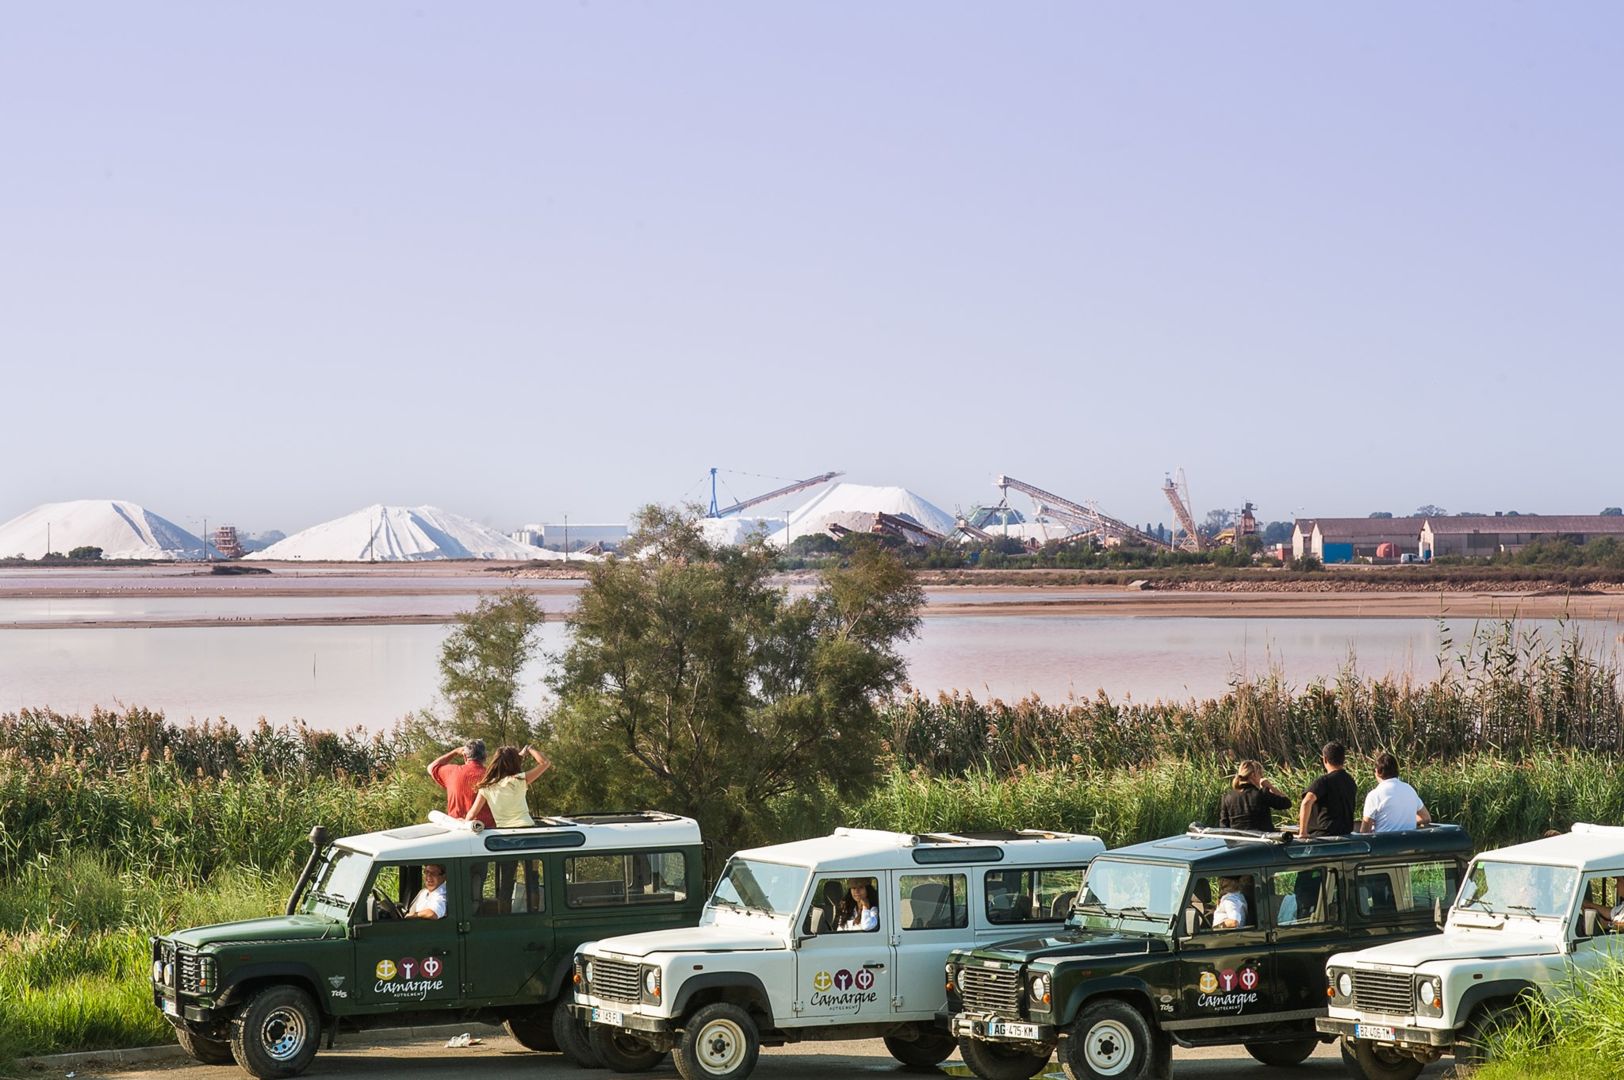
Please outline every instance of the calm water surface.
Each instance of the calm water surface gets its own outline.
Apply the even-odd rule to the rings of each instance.
[[[121,703],[158,707],[173,719],[223,717],[242,724],[263,716],[278,722],[300,717],[317,726],[382,728],[435,700],[439,648],[448,630],[443,625],[372,625],[368,626],[229,626],[194,628],[94,629],[63,628],[0,631],[0,711],[47,704],[65,712]],[[1097,691],[1138,700],[1212,695],[1223,691],[1235,677],[1279,668],[1296,685],[1332,674],[1352,655],[1366,672],[1410,672],[1422,679],[1434,676],[1441,635],[1437,622],[1420,619],[1256,619],[973,615],[926,618],[921,636],[907,646],[912,685],[926,692],[964,690],[981,697],[1017,698],[1034,692],[1048,699],[1093,696]],[[1614,623],[1585,624],[1587,641],[1614,650],[1620,628]],[[541,630],[543,652],[556,653],[564,645],[564,625],[550,621]],[[538,701],[548,662],[540,660],[525,672]],[[1470,636],[1474,623],[1462,620],[1444,629],[1458,642]],[[1520,625],[1554,634],[1555,624],[1529,620]]]

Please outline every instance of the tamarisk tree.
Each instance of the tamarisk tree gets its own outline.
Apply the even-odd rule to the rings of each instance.
[[[858,544],[841,567],[826,571],[812,590],[793,595],[773,582],[774,556],[759,540],[741,547],[714,547],[705,542],[692,512],[649,506],[639,513],[624,559],[594,566],[569,626],[571,639],[550,682],[557,697],[552,748],[563,797],[570,805],[658,807],[698,818],[709,837],[729,849],[755,837],[775,801],[792,794],[808,800],[829,789],[844,798],[860,794],[875,778],[880,747],[876,701],[900,685],[906,669],[898,646],[917,632],[922,593],[903,563],[877,544]]]

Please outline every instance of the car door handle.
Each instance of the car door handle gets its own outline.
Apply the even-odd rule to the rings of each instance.
[[[864,969],[879,971],[884,970],[886,966],[884,963],[879,963],[866,963],[862,965]]]

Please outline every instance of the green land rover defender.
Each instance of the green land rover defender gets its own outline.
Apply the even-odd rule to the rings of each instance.
[[[427,823],[330,841],[320,826],[311,832],[312,850],[282,916],[197,927],[152,940],[152,999],[174,1027],[180,1044],[200,1063],[236,1064],[256,1078],[293,1077],[309,1066],[322,1035],[371,1027],[465,1021],[503,1022],[514,1039],[532,1049],[590,1054],[584,1031],[557,1002],[570,994],[571,957],[586,942],[636,931],[696,925],[704,900],[700,830],[694,820],[657,812],[629,812],[545,818],[535,827],[474,832]]]
[[[953,952],[946,967],[949,1021],[967,1065],[984,1080],[1024,1080],[1042,1070],[1055,1052],[1071,1080],[1160,1080],[1170,1075],[1172,1046],[1242,1045],[1259,1063],[1286,1066],[1305,1060],[1322,1040],[1314,1021],[1327,1013],[1325,964],[1333,953],[1434,932],[1434,909],[1452,902],[1472,846],[1466,832],[1445,824],[1418,830],[1297,840],[1289,834],[1192,827],[1187,833],[1106,852],[1092,862],[1064,927],[1046,935]]]

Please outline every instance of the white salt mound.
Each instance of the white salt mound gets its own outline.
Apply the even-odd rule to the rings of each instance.
[[[720,518],[705,518],[698,521],[699,530],[704,540],[714,546],[736,546],[744,544],[749,538],[756,535],[767,536],[783,526],[783,518],[765,518],[731,516]]]
[[[339,518],[306,529],[246,557],[252,560],[319,561],[413,561],[451,559],[562,560],[564,555],[515,541],[495,530],[472,520],[431,506],[404,507],[376,504]]]
[[[33,560],[41,557],[49,550],[65,555],[77,547],[101,547],[105,559],[203,560],[204,541],[169,520],[134,503],[120,500],[76,500],[42,504],[0,525],[0,558],[20,554]]]
[[[774,546],[785,546],[789,539],[827,530],[828,523],[835,522],[851,527],[850,522],[863,520],[859,515],[887,514],[907,518],[931,531],[949,536],[956,530],[956,518],[904,487],[841,483],[828,488],[789,515],[787,526],[774,532],[767,541]]]

